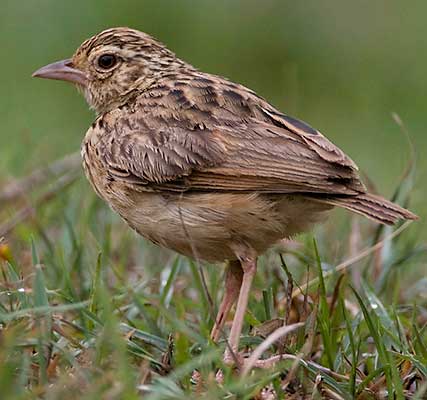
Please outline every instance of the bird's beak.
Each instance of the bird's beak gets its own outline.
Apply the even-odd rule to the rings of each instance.
[[[81,71],[73,66],[71,59],[67,59],[65,60],[59,61],[45,66],[39,69],[32,74],[33,77],[36,77],[48,79],[61,80],[71,82],[82,86],[86,86],[88,82],[87,76]]]

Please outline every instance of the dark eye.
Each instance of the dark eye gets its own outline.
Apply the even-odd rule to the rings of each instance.
[[[101,55],[98,59],[98,65],[103,69],[109,69],[113,67],[117,62],[117,59],[115,55],[111,54],[103,54],[105,55]]]

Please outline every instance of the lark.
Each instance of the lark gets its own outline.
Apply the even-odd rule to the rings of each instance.
[[[127,28],[111,28],[83,42],[71,58],[48,65],[35,72],[32,76],[71,82],[77,86],[97,115],[82,144],[82,156],[85,173],[95,191],[139,234],[153,242],[187,256],[212,262],[227,262],[224,296],[211,335],[214,341],[220,339],[228,313],[237,300],[236,310],[229,335],[230,346],[225,355],[227,361],[238,351],[244,318],[258,257],[279,240],[310,230],[314,224],[323,220],[334,206],[342,207],[383,224],[394,224],[397,220],[417,219],[413,213],[381,197],[368,193],[360,178],[356,164],[342,151],[318,131],[302,121],[282,113],[250,89],[221,77],[200,71],[178,57],[160,42],[145,33]]]

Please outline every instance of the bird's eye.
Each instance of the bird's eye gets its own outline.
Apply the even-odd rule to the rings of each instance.
[[[117,59],[115,55],[111,54],[102,54],[98,59],[98,65],[103,69],[109,69],[116,65],[117,61]]]

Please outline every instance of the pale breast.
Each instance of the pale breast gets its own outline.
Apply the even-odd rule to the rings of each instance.
[[[243,243],[249,245],[260,255],[280,239],[289,237],[306,230],[324,217],[324,211],[332,207],[289,196],[273,196],[254,194],[207,193],[179,194],[140,193],[134,192],[123,201],[123,192],[120,197],[115,196],[110,198],[110,204],[134,230],[146,238],[159,245],[191,257],[214,262],[237,259],[232,249],[234,244]]]
[[[111,181],[110,177],[100,157],[100,144],[101,140],[100,131],[92,128],[91,126],[87,132],[81,146],[81,151],[82,163],[85,174],[91,185],[99,197],[110,203],[110,198],[111,196],[109,192],[114,189],[110,188]]]

